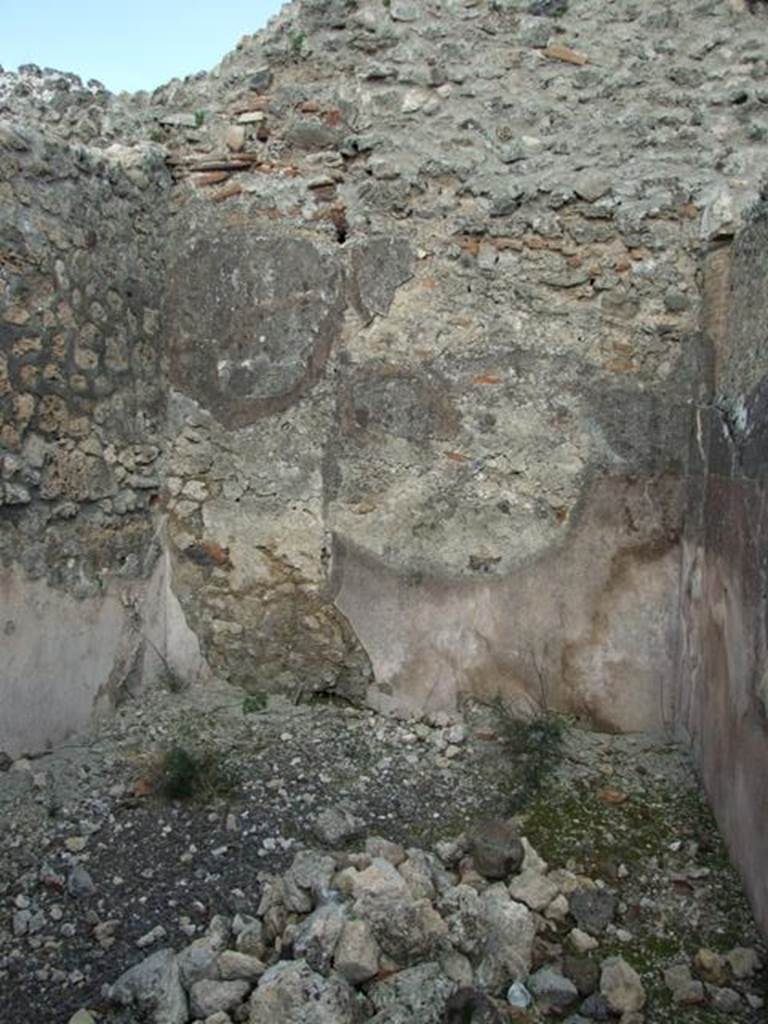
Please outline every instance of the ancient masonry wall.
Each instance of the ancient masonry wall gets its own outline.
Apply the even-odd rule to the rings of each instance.
[[[677,722],[691,743],[711,800],[733,856],[745,877],[761,924],[768,928],[768,878],[764,869],[768,858],[768,665],[768,323],[768,207],[764,201],[756,205],[733,244],[725,244],[708,256],[706,279],[708,298],[705,325],[712,347],[711,400],[699,409],[692,427],[691,461],[682,567],[681,637]]]
[[[695,747],[712,798],[765,921],[768,899],[756,869],[765,789],[748,767],[765,758],[762,469],[765,273],[760,261],[761,207],[737,230],[758,196],[768,154],[766,19],[726,0],[701,0],[692,19],[660,0],[637,5],[584,2],[558,18],[535,16],[518,0],[306,0],[289,4],[265,33],[245,38],[215,71],[133,97],[113,97],[61,74],[0,75],[0,629],[0,748],[15,753],[58,741],[158,670],[192,681],[209,671],[253,689],[333,691],[397,714],[454,712],[466,696],[567,711],[609,730],[684,729]]]
[[[73,147],[6,125],[0,134],[0,270],[3,286],[0,320],[0,629],[2,637],[2,685],[0,689],[0,746],[14,754],[60,741],[85,724],[96,705],[115,703],[124,687],[140,685],[148,645],[164,645],[164,615],[159,598],[160,523],[152,508],[161,490],[162,433],[166,404],[159,314],[163,264],[156,246],[157,226],[163,216],[168,177],[162,157],[134,152],[104,154]],[[149,582],[153,578],[156,608],[145,618]]]

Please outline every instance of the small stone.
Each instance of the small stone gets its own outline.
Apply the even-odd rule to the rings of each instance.
[[[370,837],[366,839],[365,846],[366,853],[372,858],[382,858],[388,861],[396,867],[406,860],[406,853],[402,846],[380,837]]]
[[[313,970],[323,975],[328,975],[333,959],[335,950],[345,922],[345,911],[343,905],[336,903],[327,903],[316,910],[302,922],[292,943],[296,957],[304,959]]]
[[[646,998],[644,989],[639,974],[621,957],[612,957],[603,962],[602,967],[600,985],[600,992],[607,1000],[612,1009],[620,1013],[628,1012],[642,1009]]]
[[[667,987],[670,991],[675,1002],[684,1005],[694,1005],[704,1002],[705,994],[703,983],[692,977],[689,967],[685,963],[668,968],[664,972],[664,980]]]
[[[510,882],[509,889],[512,898],[524,903],[532,910],[541,911],[551,903],[558,895],[558,886],[549,877],[532,870],[524,870]]]
[[[470,840],[470,848],[476,869],[481,876],[492,880],[503,879],[519,869],[524,859],[524,848],[515,828],[505,821],[497,819],[488,819],[478,823]]]
[[[742,1003],[740,995],[734,989],[707,984],[705,988],[711,1004],[715,1009],[725,1013],[738,1013],[742,1007]]]
[[[586,997],[580,1007],[580,1013],[591,1020],[600,1021],[608,1021],[615,1020],[616,1016],[609,1003],[606,997],[594,991]]]
[[[521,841],[524,851],[524,857],[521,868],[524,873],[529,871],[542,874],[546,874],[548,870],[548,864],[538,853],[530,843],[526,837],[522,837]]]
[[[239,152],[244,148],[246,136],[245,126],[240,125],[232,125],[228,127],[225,136],[225,141],[228,148],[231,152]]]
[[[588,173],[580,176],[574,184],[574,191],[581,198],[589,202],[594,202],[604,196],[610,191],[612,183],[611,179],[606,175],[598,173]]]
[[[393,20],[405,22],[410,22],[418,20],[420,13],[418,4],[412,0],[391,0],[390,9],[390,15]]]
[[[514,982],[509,988],[506,995],[509,1005],[516,1009],[525,1010],[532,1004],[532,998],[531,994],[522,982]]]
[[[334,952],[334,967],[338,973],[353,985],[359,985],[378,974],[380,951],[369,926],[364,920],[346,920]]]
[[[265,965],[259,958],[237,951],[227,950],[220,954],[216,963],[221,979],[227,981],[237,980],[256,981],[267,970]]]
[[[348,809],[341,806],[325,809],[312,823],[312,830],[320,841],[331,847],[337,847],[365,833],[365,823],[351,813]]]
[[[229,981],[221,981],[205,979],[193,984],[190,990],[190,1010],[194,1016],[204,1018],[214,1013],[233,1009],[241,1003],[249,993],[251,986],[249,982],[241,980]]]
[[[579,995],[577,988],[570,979],[551,968],[545,967],[535,972],[528,980],[528,987],[542,1010],[546,1013],[552,1012],[561,1013],[566,1010],[578,999]]]
[[[137,1006],[140,1012],[148,1016],[151,1012],[157,1024],[186,1024],[189,1018],[187,998],[180,980],[178,964],[172,950],[164,949],[157,952],[124,973],[108,991],[107,995],[110,1000],[123,1006]]]
[[[67,890],[72,897],[77,899],[86,898],[94,895],[96,891],[96,887],[89,873],[82,864],[77,864],[70,870],[67,880]]]
[[[614,917],[616,906],[616,897],[606,889],[590,889],[582,888],[575,891],[570,897],[570,913],[575,919],[579,928],[593,935],[600,935],[612,921]]]
[[[566,13],[568,9],[568,0],[535,0],[528,9],[528,13],[537,17],[557,17]]]
[[[563,972],[575,985],[580,995],[585,998],[595,991],[599,982],[600,972],[599,966],[596,961],[588,957],[566,954],[563,958]]]
[[[697,974],[705,981],[715,985],[724,985],[727,979],[726,961],[724,957],[706,948],[700,948],[694,958],[694,967]]]
[[[139,948],[145,948],[165,938],[167,934],[166,930],[162,925],[158,925],[137,939],[135,944]]]
[[[306,963],[300,960],[279,962],[264,974],[250,999],[250,1024],[274,1024],[305,1020],[323,1024],[357,1024],[360,1017],[353,990],[343,978],[336,976],[326,979],[311,970]]]
[[[83,836],[72,836],[66,838],[64,841],[64,845],[69,852],[78,853],[83,851],[87,843],[87,838]]]
[[[75,1012],[75,1013],[69,1020],[68,1024],[96,1024],[96,1019],[90,1011],[84,1008],[82,1008]]]
[[[273,80],[273,75],[268,66],[263,66],[251,74],[248,80],[248,88],[252,91],[259,93],[264,93],[271,87]]]
[[[741,980],[752,976],[760,965],[760,960],[755,950],[751,948],[741,947],[736,947],[724,956],[735,978]]]
[[[598,940],[592,936],[578,928],[574,928],[568,935],[568,941],[577,953],[585,953],[597,948],[599,944]]]
[[[445,733],[445,737],[448,744],[456,746],[459,746],[466,742],[467,736],[467,728],[463,723],[459,723],[449,728]]]
[[[559,894],[546,908],[544,913],[547,919],[558,921],[564,921],[569,913],[569,904],[568,900],[563,894]]]
[[[379,898],[385,896],[409,897],[409,893],[406,882],[395,867],[390,862],[377,857],[367,869],[357,874],[353,880],[353,894],[356,899],[367,897]]]

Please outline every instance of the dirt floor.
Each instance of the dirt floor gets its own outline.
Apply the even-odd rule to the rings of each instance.
[[[678,1006],[663,979],[663,969],[706,949],[719,953],[748,946],[766,963],[766,951],[685,753],[661,737],[595,735],[553,716],[528,724],[513,723],[500,708],[468,708],[466,723],[400,723],[351,707],[321,701],[296,706],[284,699],[257,700],[230,688],[207,687],[178,693],[157,690],[127,704],[90,735],[42,757],[23,759],[0,771],[0,1021],[4,1024],[66,1024],[77,1008],[89,1007],[99,1021],[123,1020],[105,1002],[101,989],[159,944],[180,948],[201,932],[213,914],[256,913],[262,873],[286,869],[299,847],[317,845],[311,826],[319,811],[342,804],[365,822],[368,833],[425,849],[466,830],[482,816],[516,816],[522,832],[552,867],[559,866],[602,880],[619,895],[619,918],[601,940],[600,958],[619,953],[640,972],[648,995],[646,1022],[764,1022],[768,1017],[764,974],[759,972],[740,983],[740,1006],[728,1013],[711,1005]],[[553,923],[552,942],[563,941]]]

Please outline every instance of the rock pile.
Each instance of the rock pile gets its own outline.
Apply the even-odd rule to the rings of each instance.
[[[265,878],[256,915],[214,916],[205,934],[179,951],[161,948],[124,973],[104,994],[112,1004],[137,1010],[156,1024],[232,1024],[355,1024],[369,1020],[381,1024],[531,1021],[554,1014],[572,1024],[611,1020],[626,1024],[643,1024],[647,996],[639,972],[620,955],[606,955],[622,930],[616,926],[618,900],[604,884],[566,869],[550,867],[508,822],[493,820],[480,822],[471,834],[437,844],[434,852],[400,846],[376,835],[366,838],[363,851],[302,849],[285,873]],[[701,949],[693,966],[705,981],[695,980],[686,964],[666,970],[665,979],[677,1004],[705,1003],[726,1013],[760,1005],[747,983],[759,965],[754,950],[734,949],[726,957]],[[87,1024],[83,1010],[69,1024]],[[358,823],[347,823],[352,835]]]

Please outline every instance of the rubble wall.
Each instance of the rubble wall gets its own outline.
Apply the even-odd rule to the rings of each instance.
[[[288,4],[265,32],[244,39],[216,70],[131,97],[116,97],[37,70],[0,78],[3,136],[2,551],[14,695],[42,677],[12,609],[27,607],[27,622],[49,614],[74,639],[55,692],[66,695],[87,652],[55,606],[63,599],[91,619],[105,665],[144,665],[148,638],[186,666],[205,660],[219,676],[256,689],[335,691],[395,713],[453,711],[467,695],[566,710],[611,730],[664,729],[674,721],[679,666],[681,537],[706,475],[691,471],[688,444],[697,409],[707,407],[711,362],[732,391],[749,361],[730,359],[727,341],[728,239],[758,187],[768,153],[767,69],[759,34],[766,15],[720,0],[704,0],[693,19],[659,0],[640,5],[535,5],[509,0],[302,1]],[[86,694],[141,676],[139,668],[99,669]],[[150,631],[144,602],[158,600]]]
[[[153,508],[161,487],[161,430],[166,408],[159,318],[161,267],[155,232],[163,211],[168,179],[161,154],[137,151],[102,153],[51,139],[5,122],[0,128],[0,579],[2,674],[0,681],[0,748],[14,754],[56,743],[83,726],[101,699],[108,704],[141,681],[146,655],[143,597],[160,551]]]
[[[717,232],[727,199],[710,209],[725,179],[714,167],[692,169],[697,137],[717,118],[713,85],[681,152],[663,150],[678,128],[649,115],[657,80],[640,61],[625,77],[617,56],[638,27],[639,11],[602,10],[599,18],[540,18],[506,4],[302,4],[291,4],[265,35],[244,40],[210,80],[172,94],[188,113],[160,116],[177,182],[166,291],[171,390],[168,508],[175,590],[217,671],[248,686],[336,688],[392,712],[454,710],[466,695],[567,710],[613,729],[660,729],[669,723],[676,647],[680,536],[688,427],[700,373],[698,268],[702,232]],[[681,70],[675,101],[681,117],[702,89]],[[641,24],[659,46],[672,25],[659,6]],[[619,81],[627,116],[600,139],[614,106]],[[697,68],[705,28],[682,63]],[[711,17],[727,32],[731,14],[713,6]]]
[[[713,350],[710,402],[701,407],[692,434],[692,461],[685,534],[682,582],[682,634],[678,722],[692,746],[707,790],[736,864],[741,870],[762,928],[768,927],[768,880],[764,871],[768,852],[768,641],[768,503],[768,276],[764,259],[768,242],[768,206],[760,201],[733,243],[714,255],[717,266],[707,281],[711,291],[706,326]]]

